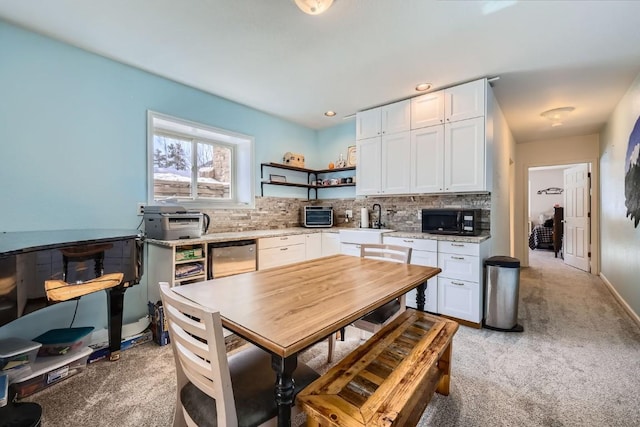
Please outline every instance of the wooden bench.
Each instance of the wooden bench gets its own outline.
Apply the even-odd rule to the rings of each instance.
[[[452,339],[459,325],[454,321],[407,308],[405,312],[302,391],[297,395],[298,402],[307,414],[307,426],[331,426],[350,427],[373,426],[416,426],[434,392],[449,395]]]

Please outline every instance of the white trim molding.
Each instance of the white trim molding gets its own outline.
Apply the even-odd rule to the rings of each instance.
[[[637,325],[640,327],[640,317],[627,303],[620,295],[614,287],[608,280],[602,272],[600,272],[599,276],[617,301]]]

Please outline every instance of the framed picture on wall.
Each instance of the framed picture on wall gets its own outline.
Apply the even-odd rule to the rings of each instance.
[[[287,182],[286,180],[286,176],[280,175],[270,174],[270,181],[273,182]]]
[[[637,228],[640,221],[640,117],[638,117],[629,137],[625,165],[625,203],[627,210],[626,215],[633,223],[634,228]]]
[[[347,166],[349,167],[356,166],[356,146],[354,145],[348,147],[347,160]]]

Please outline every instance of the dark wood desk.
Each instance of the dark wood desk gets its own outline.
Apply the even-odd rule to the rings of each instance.
[[[272,366],[276,373],[275,398],[279,407],[278,426],[289,426],[294,389],[291,374],[296,369],[298,353],[375,309],[417,287],[424,300],[424,282],[441,272],[440,268],[387,262],[343,255],[337,255],[281,267],[185,285],[172,288],[179,294],[195,302],[220,311],[223,326],[272,354]]]

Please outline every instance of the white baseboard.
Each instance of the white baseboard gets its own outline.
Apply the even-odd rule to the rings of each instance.
[[[599,276],[603,281],[616,300],[619,302],[622,307],[636,323],[640,328],[640,317],[627,303],[620,295],[614,287],[604,275],[601,271]]]

